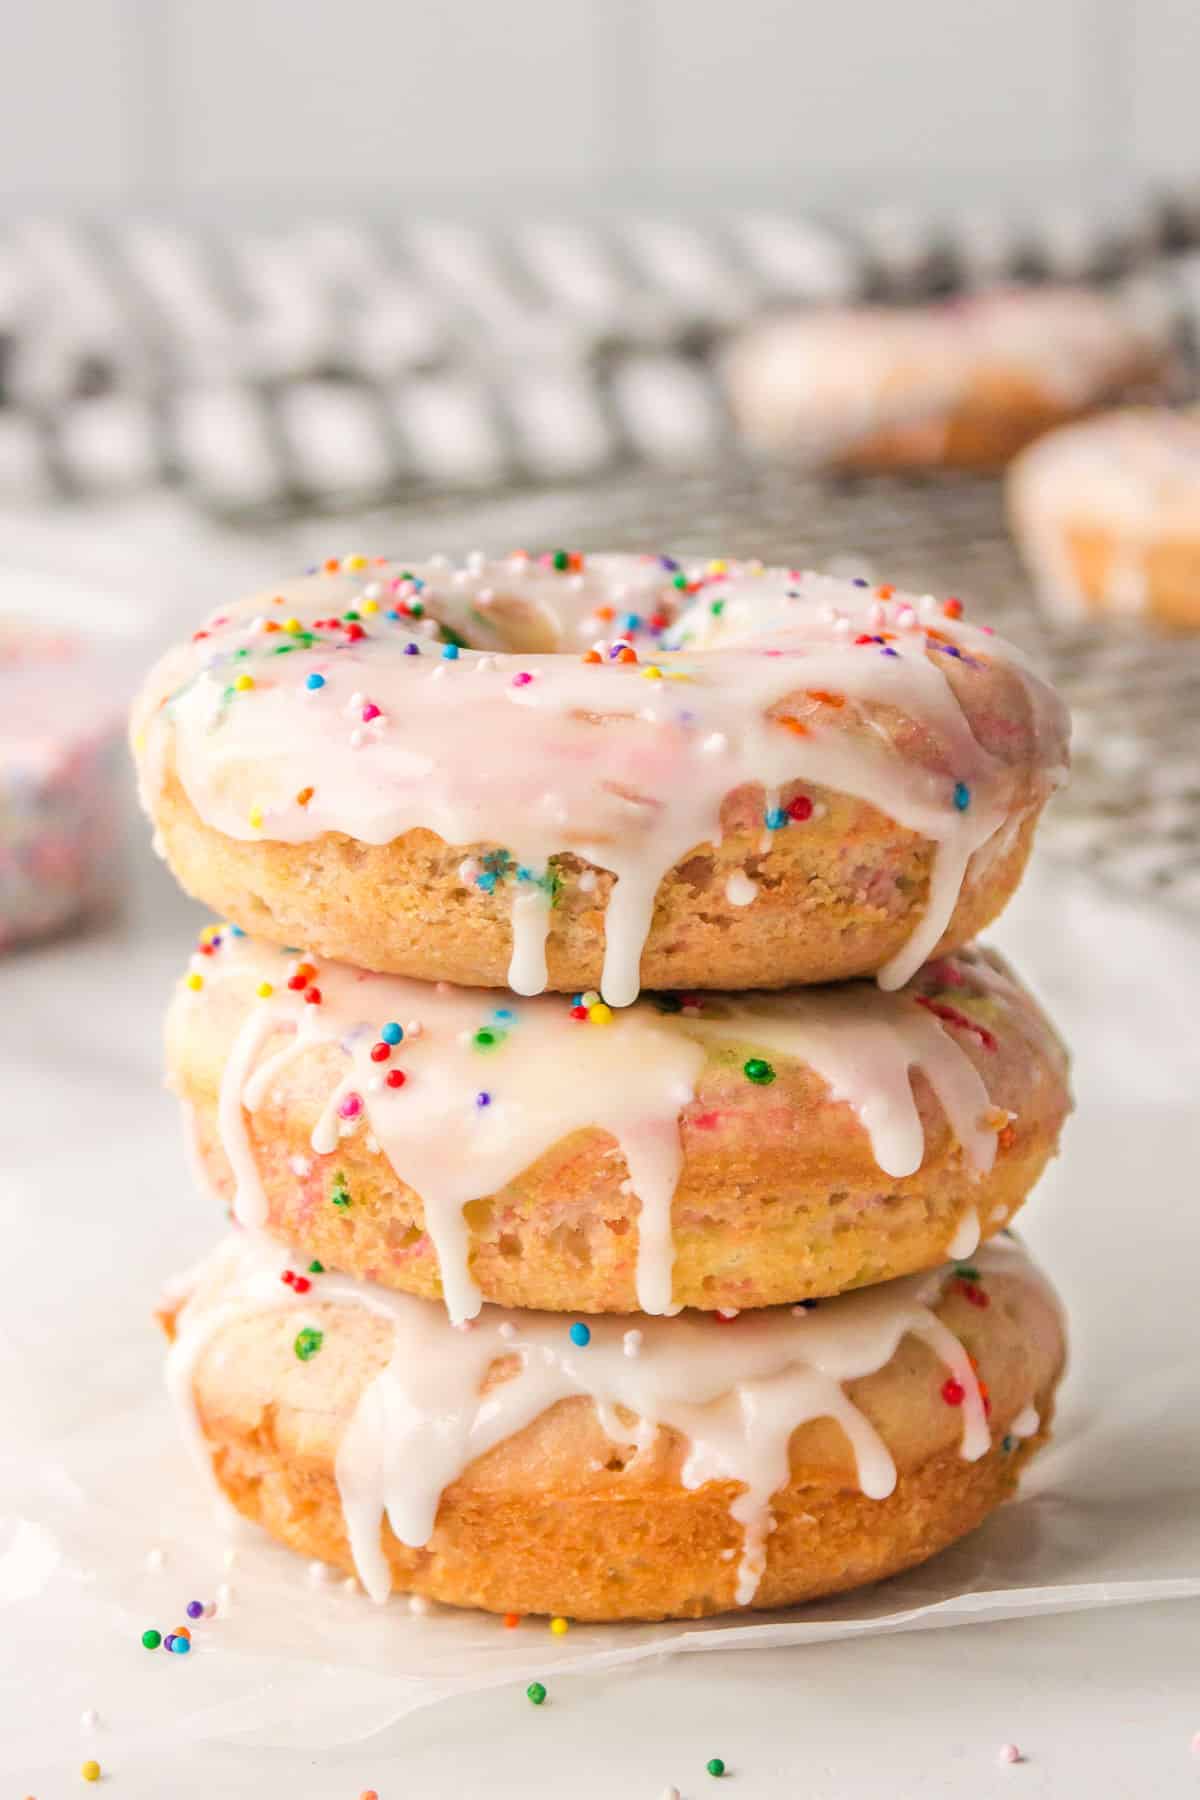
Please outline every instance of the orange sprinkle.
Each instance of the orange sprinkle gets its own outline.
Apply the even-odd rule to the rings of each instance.
[[[339,558],[328,558],[324,564],[324,570],[328,573],[335,573],[339,571],[341,566]]]
[[[583,656],[582,661],[586,664],[600,664],[603,660],[602,656],[596,650],[590,650]]]
[[[186,1639],[190,1644],[191,1638],[191,1634],[190,1629],[185,1626],[175,1628],[173,1635]]]
[[[317,974],[316,967],[310,962],[305,961],[297,964],[294,972],[296,976],[304,978],[306,980],[310,980]]]
[[[937,642],[949,642],[947,635],[936,628],[925,626],[925,633],[926,637]]]
[[[578,572],[582,570],[584,565],[584,558],[582,553],[576,552],[568,554],[568,569],[573,572]]]
[[[306,786],[297,792],[296,797],[296,803],[301,807],[306,807],[313,796],[315,789],[311,786]]]
[[[895,592],[894,584],[888,583],[882,583],[876,589],[876,594],[878,598],[886,600],[891,598]]]
[[[955,597],[946,599],[942,609],[945,616],[951,619],[961,618],[963,613],[962,601]]]
[[[1010,1150],[1015,1140],[1015,1131],[1011,1123],[1005,1125],[998,1135],[997,1143],[1000,1150],[1005,1151]]]
[[[522,1615],[515,1613],[508,1613],[504,1615],[503,1623],[506,1629],[515,1629],[522,1623]]]
[[[775,721],[797,736],[802,737],[809,734],[808,725],[790,715],[776,715]]]
[[[623,646],[619,651],[616,660],[621,663],[626,664],[635,664],[638,660],[637,653],[629,646]]]
[[[279,594],[272,596],[272,604],[283,605],[286,603],[286,596]]]
[[[808,698],[834,708],[841,708],[844,704],[845,696],[825,690],[808,690]]]
[[[606,622],[611,621],[615,615],[615,610],[612,606],[604,605],[596,609],[594,616],[600,620]]]

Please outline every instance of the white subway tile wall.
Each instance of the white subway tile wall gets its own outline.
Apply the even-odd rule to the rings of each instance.
[[[806,205],[907,199],[925,206],[967,204],[976,194],[1003,206],[1110,193],[1113,179],[1186,178],[1200,162],[1193,96],[1200,59],[1200,0],[845,0],[839,5],[770,0],[315,0],[44,0],[6,8],[0,143],[0,207],[179,207],[269,218],[348,206],[527,214],[538,202],[635,205],[745,204],[761,196]]]

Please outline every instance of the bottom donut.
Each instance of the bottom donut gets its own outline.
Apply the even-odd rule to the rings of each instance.
[[[818,1303],[739,1314],[577,1319],[487,1306],[467,1330],[450,1326],[440,1305],[327,1273],[254,1234],[236,1232],[164,1304],[169,1381],[198,1454],[236,1510],[294,1549],[356,1574],[375,1600],[402,1591],[461,1606],[607,1621],[701,1616],[740,1607],[781,1607],[881,1579],[924,1560],[970,1531],[1015,1490],[1019,1471],[1046,1437],[1066,1345],[1057,1298],[1014,1239],[996,1239],[971,1260]]]

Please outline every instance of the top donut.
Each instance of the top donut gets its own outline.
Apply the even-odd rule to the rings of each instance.
[[[910,308],[859,307],[781,314],[753,324],[728,354],[726,375],[731,407],[748,440],[758,448],[863,471],[930,467],[998,468],[1042,432],[1103,405],[1160,384],[1167,361],[1163,344],[1130,307],[1105,294],[1076,288],[1005,288]]]
[[[962,945],[998,913],[1019,880],[1040,809],[1066,769],[1067,720],[1063,706],[1009,645],[963,619],[960,602],[758,564],[564,552],[417,563],[350,556],[218,613],[154,669],[134,710],[133,737],[143,799],[171,867],[188,891],[257,936],[379,971],[533,993],[598,988],[609,1005],[627,1005],[646,988],[765,988],[875,974],[884,988],[899,986],[932,954]]]

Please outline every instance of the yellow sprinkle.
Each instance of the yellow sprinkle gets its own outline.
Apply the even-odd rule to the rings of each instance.
[[[202,929],[200,936],[202,942],[208,942],[222,933],[227,927],[215,924],[209,924]]]
[[[291,617],[284,621],[283,629],[290,633],[298,633],[303,630],[301,622],[296,617]]]
[[[569,1624],[568,1620],[562,1617],[555,1617],[550,1620],[549,1627],[550,1632],[554,1635],[559,1636],[565,1635],[569,1629]]]
[[[146,743],[146,734],[144,730],[138,731],[133,740],[135,751],[140,754],[144,751]]]
[[[89,1782],[95,1782],[99,1780],[101,1772],[99,1763],[94,1760],[90,1759],[82,1763],[81,1770],[82,1779]]]
[[[599,1002],[588,1007],[588,1017],[590,1022],[601,1024],[609,1023],[613,1017],[612,1010],[605,1003]]]
[[[243,692],[251,690],[255,685],[253,677],[245,674],[242,674],[236,677],[234,684],[236,690]]]
[[[709,562],[708,567],[708,573],[715,575],[721,575],[727,572],[728,565],[725,559],[714,559]]]
[[[662,670],[654,665],[648,665],[643,668],[641,672],[644,678],[654,680],[662,680]]]
[[[669,669],[664,672],[664,678],[668,680],[679,682],[689,682],[693,680],[692,675],[682,670]]]
[[[378,602],[373,600],[365,600],[360,603],[360,611],[369,615],[379,612]]]
[[[345,557],[342,565],[345,570],[352,571],[360,571],[367,567],[367,558],[359,553]]]
[[[273,986],[270,982],[264,981],[257,984],[256,993],[260,998],[268,998],[273,994],[274,990]]]
[[[190,972],[185,979],[185,984],[192,992],[200,991],[204,985],[204,980],[203,976],[196,972]]]
[[[261,828],[263,821],[263,813],[260,806],[256,805],[251,808],[248,818],[251,827],[257,830]]]

